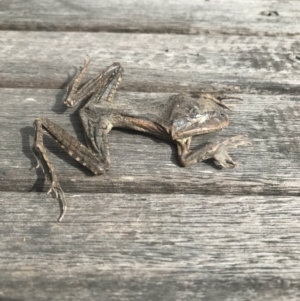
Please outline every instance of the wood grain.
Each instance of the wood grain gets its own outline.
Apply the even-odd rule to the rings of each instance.
[[[51,159],[57,171],[63,188],[68,192],[90,192],[167,193],[205,193],[222,194],[226,193],[241,194],[266,194],[299,195],[299,153],[300,121],[298,116],[299,106],[299,97],[289,95],[250,95],[242,94],[244,101],[227,101],[235,106],[235,111],[230,114],[230,126],[221,132],[195,137],[193,146],[218,139],[246,133],[254,144],[250,147],[241,147],[231,153],[239,165],[235,170],[217,170],[212,161],[197,164],[188,168],[179,167],[175,147],[159,139],[129,131],[112,131],[109,137],[111,153],[111,170],[105,175],[96,177],[72,159],[50,138],[45,138],[45,143],[50,152]],[[76,109],[66,111],[62,102],[62,90],[14,89],[0,89],[0,98],[4,100],[1,116],[2,126],[0,137],[2,147],[0,159],[1,173],[0,190],[28,191],[33,188],[40,190],[44,188],[43,176],[39,170],[29,169],[36,164],[31,149],[33,134],[32,121],[39,116],[46,116],[63,127],[84,143],[83,132]],[[168,96],[164,93],[152,93],[118,92],[114,101],[123,102],[130,106],[130,99],[147,102]],[[12,106],[11,102],[18,105]]]
[[[1,202],[0,214],[3,218],[0,227],[0,241],[1,259],[0,288],[2,300],[32,300],[53,300],[88,300],[175,300],[220,300],[221,295],[225,300],[244,300],[244,296],[251,296],[257,300],[297,300],[299,296],[298,284],[299,274],[299,252],[298,243],[300,236],[299,220],[299,198],[289,197],[218,196],[197,195],[177,195],[101,194],[97,195],[85,194],[66,194],[70,201],[70,207],[64,223],[59,224],[54,221],[57,215],[57,205],[43,194],[25,193],[3,193],[0,198]]]
[[[240,301],[245,300],[272,301],[299,300],[299,237],[300,101],[299,77],[300,65],[299,20],[300,2],[295,0],[221,0],[161,1],[113,0],[109,1],[31,0],[1,0],[0,5],[0,126],[0,301],[33,300],[185,300]],[[69,157],[46,135],[44,140],[68,200],[68,210],[63,223],[56,223],[59,212],[59,204],[44,192],[48,189],[41,171],[33,169],[36,163],[31,151],[34,117],[45,116],[59,124],[84,143],[84,139],[77,109],[66,110],[62,103],[66,88],[88,53],[93,58],[85,81],[113,62],[119,61],[126,70],[115,100],[129,106],[132,99],[147,103],[167,97],[172,93],[195,90],[223,90],[230,94],[243,97],[244,101],[225,101],[235,109],[230,115],[230,125],[224,131],[193,139],[193,146],[239,134],[247,134],[252,141],[252,147],[242,147],[230,153],[239,166],[232,170],[219,170],[209,161],[186,168],[179,167],[174,146],[159,139],[128,131],[114,130],[110,133],[111,169],[106,175],[96,177]]]
[[[174,0],[165,1],[155,0],[148,1],[128,0],[124,1],[120,0],[103,1],[87,0],[83,1],[61,0],[51,1],[51,6],[47,0],[30,0],[25,2],[21,0],[6,0],[1,2],[0,29],[5,30],[28,30],[33,31],[37,30],[50,31],[80,31],[97,32],[102,31],[117,32],[162,33],[191,34],[212,34],[219,33],[224,34],[253,35],[296,35],[300,33],[300,27],[296,26],[300,10],[299,0],[249,0],[245,1],[233,0],[229,1],[215,0],[211,1],[199,0],[182,1]]]
[[[174,92],[203,89],[205,90],[220,89],[237,91],[237,87],[246,93],[299,94],[299,81],[300,61],[294,56],[300,53],[300,46],[299,39],[295,37],[282,37],[278,40],[271,37],[252,37],[220,35],[204,36],[141,34],[84,33],[40,32],[2,32],[0,34],[1,51],[0,60],[1,69],[0,76],[1,87],[24,88],[65,88],[83,63],[83,58],[88,54],[93,58],[86,79],[93,77],[113,62],[118,61],[123,65],[125,71],[121,89],[129,91],[146,92]]]

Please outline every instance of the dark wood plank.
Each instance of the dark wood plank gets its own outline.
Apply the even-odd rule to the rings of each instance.
[[[61,0],[50,1],[44,0],[32,0],[28,1],[16,0],[6,0],[1,2],[0,30],[37,30],[60,31],[99,31],[122,32],[165,33],[190,34],[212,34],[217,33],[247,35],[295,35],[300,33],[297,23],[300,10],[299,1],[295,0],[284,1],[280,0],[270,0],[266,1],[256,0],[208,1],[202,0],[178,1],[174,0],[168,1],[151,0],[147,1],[129,0],[125,1],[117,0],[107,1],[87,0],[83,1]]]
[[[193,145],[239,134],[248,134],[253,143],[253,147],[241,147],[230,154],[240,165],[232,170],[219,170],[214,167],[212,162],[197,164],[188,168],[179,167],[175,147],[161,140],[145,135],[113,130],[109,137],[111,156],[111,170],[105,175],[96,177],[72,159],[49,138],[44,139],[64,190],[68,192],[83,192],[174,193],[253,194],[267,194],[298,195],[299,191],[300,134],[299,105],[299,97],[288,95],[242,95],[244,102],[228,101],[229,104],[236,104],[234,112],[230,113],[230,126],[221,132],[195,138]],[[2,109],[0,115],[2,129],[0,133],[0,161],[1,171],[0,190],[27,191],[31,189],[43,190],[43,176],[40,172],[29,168],[36,165],[31,149],[33,138],[32,121],[38,116],[46,116],[66,129],[84,143],[83,131],[75,108],[66,112],[62,102],[62,90],[12,89],[1,89]],[[131,98],[147,102],[169,96],[164,93],[148,93],[118,92],[114,101],[125,101],[130,105]]]
[[[55,222],[58,209],[55,202],[48,199],[44,194],[24,193],[2,193],[0,199],[1,204],[0,243],[1,256],[0,273],[0,291],[2,300],[184,300],[220,300],[220,296],[228,300],[299,300],[299,250],[300,228],[298,220],[299,212],[299,198],[289,197],[216,196],[196,195],[80,194],[67,194],[70,204],[69,210],[64,222],[59,224]]]
[[[0,73],[1,87],[61,88],[66,86],[82,64],[85,56],[89,54],[93,59],[87,76],[87,80],[113,62],[119,61],[125,69],[124,79],[120,88],[127,91],[162,92],[174,92],[204,89],[218,89],[233,90],[238,87],[247,93],[280,93],[299,94],[299,78],[300,62],[296,56],[299,51],[299,45],[298,38],[290,37],[282,37],[278,40],[271,37],[252,37],[219,35],[207,36],[199,36],[139,34],[85,33],[29,32],[1,32],[0,33],[1,52],[0,61],[1,68]]]

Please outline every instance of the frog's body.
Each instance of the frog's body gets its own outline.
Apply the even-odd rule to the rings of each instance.
[[[88,132],[92,132],[100,124],[102,128],[102,133],[106,136],[112,127],[129,129],[144,132],[175,143],[178,145],[180,163],[184,166],[190,165],[195,162],[194,155],[190,161],[188,154],[190,142],[193,136],[204,134],[220,130],[228,125],[228,117],[222,105],[211,93],[203,93],[201,94],[177,94],[163,100],[144,104],[139,101],[130,101],[130,107],[126,104],[126,100],[115,102],[100,101],[96,104],[85,106],[80,112],[80,114],[83,124],[87,124]],[[90,147],[96,153],[100,152],[97,148],[97,135],[90,136],[86,139],[91,142]],[[107,170],[109,166],[108,148],[105,150],[104,169]],[[228,163],[234,165],[233,161],[228,160],[220,164],[224,167],[229,167]],[[100,170],[92,169],[95,174],[99,174],[103,173],[103,166]],[[205,157],[200,160],[209,159]]]
[[[125,99],[117,102],[112,102],[116,90],[120,82],[123,70],[119,63],[115,63],[104,70],[95,78],[91,80],[80,89],[78,87],[87,67],[89,62],[86,62],[84,68],[75,80],[65,101],[66,106],[73,106],[92,94],[91,98],[80,111],[80,115],[84,128],[87,143],[86,147],[57,125],[46,118],[37,118],[35,122],[36,134],[33,150],[46,175],[51,180],[51,190],[57,199],[61,201],[62,211],[59,221],[61,221],[66,211],[66,202],[53,167],[50,162],[43,145],[42,138],[42,129],[46,130],[69,154],[97,175],[106,172],[109,168],[110,160],[107,136],[110,130],[114,127],[131,129],[151,134],[163,139],[171,141],[177,144],[179,161],[184,166],[208,159],[213,157],[218,165],[224,168],[235,167],[236,164],[227,153],[227,149],[250,143],[242,136],[236,136],[221,142],[211,143],[201,148],[190,150],[190,144],[193,136],[220,130],[228,125],[228,117],[225,110],[226,106],[221,102],[222,96],[211,93],[190,93],[173,95],[162,100],[143,102],[131,100],[129,106]]]
[[[198,94],[179,94],[166,98],[157,100],[150,103],[137,100],[130,100],[130,108],[126,99],[115,102],[101,102],[95,106],[96,116],[110,120],[112,127],[126,128],[149,133],[170,141],[176,142],[177,139],[182,139],[219,130],[228,125],[228,117],[223,107],[211,100],[213,95],[206,93]],[[88,115],[88,112],[83,113]]]

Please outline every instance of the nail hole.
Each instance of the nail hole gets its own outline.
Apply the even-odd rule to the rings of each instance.
[[[279,13],[276,11],[262,11],[260,14],[264,16],[269,16],[267,17],[275,16],[279,16]]]

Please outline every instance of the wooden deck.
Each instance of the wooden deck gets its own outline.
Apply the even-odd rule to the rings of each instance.
[[[106,300],[171,300],[260,300],[299,300],[300,266],[300,56],[300,2],[295,0],[219,0],[163,1],[113,0],[109,1],[33,0],[2,0],[0,4],[0,99],[2,106],[0,114],[0,300]],[[103,68],[116,61],[120,62],[126,71],[115,99],[134,98],[146,102],[173,93],[194,90],[223,90],[229,94],[242,97],[244,101],[226,101],[235,108],[230,115],[230,126],[223,131],[194,139],[194,146],[206,139],[211,140],[246,133],[254,145],[236,150],[230,154],[239,164],[235,170],[219,170],[210,162],[200,163],[188,168],[179,167],[174,146],[152,137],[128,131],[114,130],[110,133],[111,169],[106,175],[96,177],[69,157],[47,136],[44,140],[68,201],[68,211],[62,223],[55,222],[60,212],[58,202],[45,193],[49,188],[40,169],[34,170],[36,163],[31,150],[34,117],[45,116],[56,122],[84,143],[83,129],[79,121],[77,109],[66,109],[62,102],[67,87],[87,53],[93,58],[86,80],[94,76]]]

